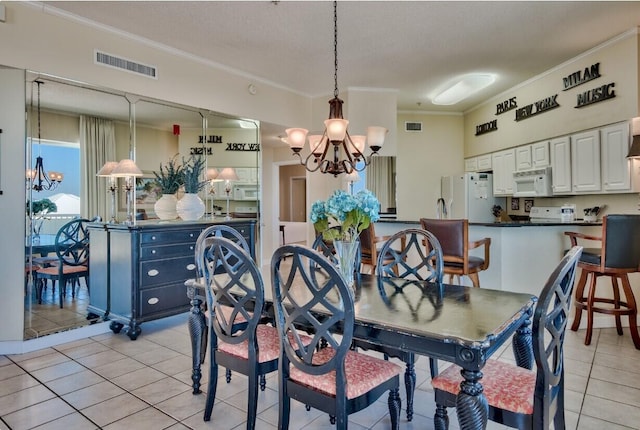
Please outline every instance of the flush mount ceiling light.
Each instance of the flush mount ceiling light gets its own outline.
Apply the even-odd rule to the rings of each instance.
[[[433,98],[432,103],[439,105],[453,105],[471,96],[495,82],[495,75],[489,74],[470,74],[464,76]]]
[[[347,130],[349,121],[344,119],[342,109],[343,101],[339,97],[337,78],[338,67],[337,44],[337,1],[334,2],[334,98],[329,101],[330,108],[329,119],[325,120],[325,128],[322,135],[311,135],[307,136],[308,130],[301,128],[291,128],[286,130],[287,136],[286,140],[295,155],[299,157],[301,163],[310,173],[318,170],[322,173],[328,173],[337,176],[343,173],[349,174],[354,171],[362,171],[371,162],[371,156],[376,155],[381,148],[388,130],[382,126],[368,127],[366,135],[351,136]],[[311,152],[304,160],[300,153],[308,138]],[[368,157],[364,157],[364,151],[367,144],[373,153]]]

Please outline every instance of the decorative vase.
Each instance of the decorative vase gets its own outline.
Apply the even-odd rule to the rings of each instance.
[[[164,220],[173,220],[177,218],[178,214],[176,208],[178,200],[174,194],[163,194],[156,202],[154,205],[154,210],[159,219]]]
[[[200,219],[204,215],[205,211],[205,206],[201,198],[197,194],[193,193],[187,193],[177,202],[176,207],[177,213],[180,217],[182,219],[186,221],[191,221]]]
[[[334,240],[334,246],[338,263],[338,268],[345,280],[348,286],[353,287],[354,283],[355,261],[359,245],[359,241],[355,240],[354,241]]]

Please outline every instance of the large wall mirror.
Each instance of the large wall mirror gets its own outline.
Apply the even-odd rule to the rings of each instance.
[[[61,180],[51,183],[43,178],[40,186],[33,188],[39,176],[30,181],[26,176],[25,246],[26,275],[25,327],[24,340],[30,339],[90,324],[87,311],[90,298],[85,282],[68,287],[60,309],[60,286],[49,283],[40,290],[35,286],[29,272],[48,264],[46,258],[54,255],[51,247],[60,226],[78,215],[89,219],[99,215],[105,223],[111,219],[113,201],[116,221],[121,223],[128,216],[123,181],[116,183],[115,197],[112,201],[109,179],[95,176],[104,162],[134,157],[144,176],[137,180],[130,210],[138,222],[156,222],[155,203],[161,194],[154,182],[154,172],[174,158],[179,164],[193,156],[206,158],[206,170],[232,168],[238,178],[228,183],[211,178],[199,195],[207,205],[204,217],[222,219],[230,212],[235,217],[260,217],[259,180],[260,176],[259,125],[256,121],[228,116],[196,107],[185,106],[108,89],[98,88],[40,74],[27,73],[26,92],[27,111],[26,172],[36,169],[39,159],[44,172],[62,174]]]

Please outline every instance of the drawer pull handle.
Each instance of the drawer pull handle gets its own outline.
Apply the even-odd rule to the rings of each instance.
[[[195,270],[196,267],[195,264],[191,263],[186,266],[187,269],[191,271],[194,270]]]
[[[148,304],[151,305],[155,305],[160,302],[159,298],[155,297],[153,297],[148,299]]]
[[[151,240],[156,240],[156,236],[151,236]]]
[[[190,246],[189,248],[192,252],[194,250],[194,246]]]
[[[192,233],[190,233],[190,237],[192,237],[193,239],[194,235],[193,233]]]
[[[157,276],[159,273],[160,272],[156,269],[152,269],[147,272],[148,276],[153,277]]]
[[[152,254],[156,254],[157,251],[155,249],[151,251]]]

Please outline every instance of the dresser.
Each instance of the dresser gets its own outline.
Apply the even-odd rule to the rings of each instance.
[[[194,253],[196,240],[201,232],[210,225],[223,224],[238,230],[246,239],[255,260],[256,221],[249,218],[226,221],[207,220],[192,222],[140,221],[132,226],[117,224],[100,224],[94,223],[90,225],[90,283],[91,287],[89,313],[111,321],[110,328],[116,334],[124,328],[130,339],[135,340],[141,332],[140,323],[150,321],[190,310],[190,301],[185,292],[184,281],[195,277]]]

